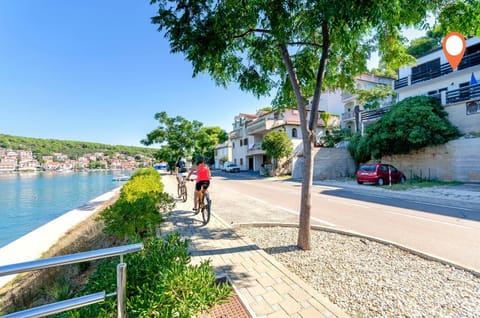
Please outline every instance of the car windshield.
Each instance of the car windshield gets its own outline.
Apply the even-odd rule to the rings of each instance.
[[[375,166],[367,165],[369,166],[362,166],[361,165],[360,170],[365,171],[375,171]]]

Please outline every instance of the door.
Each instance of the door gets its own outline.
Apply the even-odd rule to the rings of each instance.
[[[253,170],[254,168],[254,159],[253,157],[249,157],[248,170]]]

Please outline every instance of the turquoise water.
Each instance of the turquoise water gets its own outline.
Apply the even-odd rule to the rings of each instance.
[[[43,225],[67,212],[84,204],[92,199],[121,185],[122,183],[112,181],[113,174],[106,172],[87,172],[83,173],[51,174],[40,173],[36,174],[18,174],[0,175],[0,248]]]

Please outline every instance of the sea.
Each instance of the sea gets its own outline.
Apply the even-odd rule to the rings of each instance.
[[[110,191],[117,187],[121,186],[124,182],[113,181],[114,173],[106,171],[94,171],[96,172],[45,173],[41,172],[35,173],[0,174],[0,248],[8,244],[67,212],[83,205],[102,194]]]

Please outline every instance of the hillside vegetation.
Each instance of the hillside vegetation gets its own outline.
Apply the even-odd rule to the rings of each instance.
[[[92,142],[74,141],[25,137],[0,134],[0,147],[21,150],[31,150],[38,158],[56,153],[62,153],[69,156],[72,159],[87,153],[93,153],[100,152],[111,155],[117,152],[124,154],[133,156],[139,154],[152,157],[157,150],[152,148],[117,145],[110,145]]]

